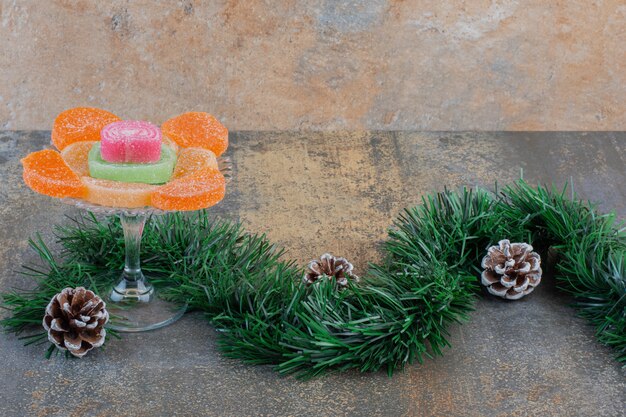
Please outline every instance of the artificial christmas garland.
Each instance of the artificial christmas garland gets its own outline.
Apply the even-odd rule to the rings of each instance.
[[[207,319],[220,330],[219,347],[228,356],[254,364],[274,364],[279,372],[308,378],[328,372],[356,368],[362,371],[386,370],[389,373],[415,361],[440,353],[447,344],[447,328],[453,322],[462,322],[472,310],[480,285],[481,267],[486,248],[504,239],[517,242],[530,242],[541,251],[551,247],[558,253],[555,276],[561,289],[574,295],[579,314],[587,318],[595,328],[599,341],[616,349],[617,359],[626,363],[626,231],[613,214],[599,214],[593,206],[561,191],[544,187],[532,187],[523,180],[494,193],[482,189],[446,191],[423,198],[423,205],[409,209],[397,218],[384,245],[385,261],[373,265],[359,280],[343,279],[351,273],[348,261],[342,260],[336,264],[349,269],[337,279],[317,279],[317,275],[325,273],[321,265],[330,262],[327,258],[306,273],[293,262],[282,259],[282,250],[275,247],[264,236],[246,234],[238,224],[211,220],[206,211],[191,216],[172,214],[154,218],[147,224],[142,247],[143,270],[161,278],[152,281],[162,288],[161,294],[172,301],[188,302],[191,309],[205,312]],[[100,295],[116,278],[110,272],[119,270],[123,264],[123,237],[117,219],[101,222],[93,216],[77,219],[76,224],[57,230],[64,251],[56,260],[40,238],[30,242],[47,266],[42,270],[31,266],[24,272],[38,279],[37,289],[26,292],[3,293],[3,304],[12,314],[1,322],[7,330],[19,334],[30,331],[34,323],[40,323],[51,298],[66,287],[84,287]],[[46,333],[27,334],[27,342],[45,341]]]

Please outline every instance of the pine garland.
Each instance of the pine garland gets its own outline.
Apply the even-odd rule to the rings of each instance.
[[[480,189],[443,192],[425,197],[421,205],[407,210],[395,221],[384,248],[385,261],[372,265],[359,284],[351,284],[344,290],[338,290],[331,280],[321,280],[308,287],[300,283],[303,271],[294,262],[283,260],[283,251],[270,243],[265,236],[246,233],[239,225],[224,220],[214,221],[203,211],[191,216],[175,214],[153,218],[146,226],[142,246],[143,269],[152,276],[162,296],[170,300],[189,303],[191,309],[205,312],[207,319],[220,330],[219,347],[225,355],[253,364],[274,364],[279,372],[307,378],[330,372],[351,369],[366,371],[386,370],[390,374],[406,365],[441,353],[448,344],[448,325],[466,320],[479,292],[479,265],[486,248],[501,239],[532,242],[541,248],[553,247],[559,253],[556,268],[559,287],[575,296],[577,311],[594,325],[599,341],[614,348],[619,361],[626,363],[626,230],[613,214],[599,214],[593,205],[568,196],[565,190],[532,187],[522,180],[495,193]],[[56,259],[39,236],[29,243],[45,263],[44,268],[25,267],[24,273],[33,277],[38,285],[33,291],[14,291],[2,295],[3,305],[12,313],[0,323],[10,332],[25,336],[27,343],[45,341],[45,333],[32,331],[40,323],[46,305],[52,296],[67,286],[84,286],[100,294],[118,277],[110,272],[122,269],[124,259],[123,238],[119,220],[101,221],[91,214],[55,231],[63,251]]]

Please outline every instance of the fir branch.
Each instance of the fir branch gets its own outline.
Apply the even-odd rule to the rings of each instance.
[[[600,215],[592,205],[567,195],[567,189],[532,187],[522,180],[493,194],[481,189],[444,192],[424,197],[422,205],[406,210],[394,223],[384,248],[385,261],[371,266],[359,285],[351,284],[341,292],[327,279],[308,287],[301,284],[302,270],[291,261],[283,260],[283,250],[271,244],[265,236],[246,233],[238,224],[212,219],[204,210],[192,215],[174,214],[153,218],[146,224],[142,245],[142,266],[165,299],[188,303],[191,309],[204,312],[208,320],[220,331],[219,346],[223,354],[253,364],[274,364],[279,372],[306,378],[354,368],[363,371],[385,370],[390,374],[406,365],[443,352],[448,345],[449,324],[466,320],[478,290],[478,267],[487,247],[504,238],[555,247],[558,251],[557,277],[560,288],[574,295],[578,312],[595,326],[599,341],[615,348],[619,361],[626,361],[626,231],[613,215]],[[21,334],[39,325],[49,299],[67,286],[84,286],[101,295],[114,281],[124,262],[124,241],[119,221],[114,218],[102,221],[90,214],[72,220],[72,224],[55,230],[63,251],[55,258],[39,236],[30,242],[42,261],[44,267],[26,266],[22,272],[36,280],[36,287],[29,291],[13,291],[2,295],[2,305],[12,313],[1,322],[7,331]],[[45,334],[37,332],[24,335],[26,343],[45,341]]]

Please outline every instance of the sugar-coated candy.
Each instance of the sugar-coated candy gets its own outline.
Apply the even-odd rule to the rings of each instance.
[[[188,112],[168,120],[161,125],[163,134],[174,140],[179,146],[184,148],[191,147],[198,147],[208,149],[219,156],[228,148],[228,130],[216,119],[210,114],[203,112]]]
[[[145,163],[138,164],[128,163],[112,163],[103,160],[100,153],[100,143],[95,143],[89,154],[89,172],[91,177],[123,182],[131,182],[153,184],[162,184],[166,182],[171,178],[174,167],[176,163],[176,156],[173,150],[166,145],[162,145],[161,154],[161,158],[158,162],[149,164]]]
[[[178,155],[181,148],[172,140],[165,136],[162,136],[162,141],[163,145],[165,145],[169,147],[173,150],[176,155]]]
[[[88,176],[89,174],[88,155],[90,150],[96,142],[94,141],[83,141],[81,142],[77,142],[67,146],[61,152],[62,158],[75,173],[80,176]]]
[[[51,135],[52,143],[60,150],[73,143],[83,141],[100,141],[100,132],[103,127],[113,122],[121,120],[117,116],[107,111],[95,108],[83,107],[69,109],[64,111],[58,115],[54,122]]]
[[[84,199],[89,202],[100,205],[110,207],[137,208],[151,206],[151,194],[160,186],[141,183],[129,183],[99,179],[88,177],[83,177],[82,179],[87,188],[87,192]]]
[[[157,126],[145,121],[124,120],[111,123],[103,127],[100,134],[101,140],[101,153],[102,159],[108,162],[119,163],[154,163],[159,161],[161,152],[161,131]]]
[[[78,107],[63,111],[55,120],[52,131],[52,142],[60,152],[49,149],[31,153],[22,160],[24,181],[34,191],[54,197],[63,198],[70,197],[83,199],[94,204],[111,207],[130,208],[153,207],[164,210],[190,211],[209,207],[221,201],[225,193],[225,178],[219,170],[217,159],[228,147],[228,130],[210,114],[201,112],[186,113],[166,121],[162,126],[163,132],[156,126],[143,121],[124,121],[110,112],[96,108]]]
[[[164,210],[172,210],[185,211],[196,210],[209,207],[214,205],[221,201],[225,193],[225,181],[224,177],[219,170],[212,168],[205,168],[181,178],[171,181],[155,190],[151,197],[151,202],[154,207]]]
[[[75,197],[79,198],[84,196],[86,192],[86,188],[77,174],[73,172],[58,152],[50,149],[47,149],[31,153],[21,160],[23,167],[23,178],[25,182],[32,190],[45,195],[61,198],[68,197]]]
[[[218,163],[215,154],[210,150],[199,148],[183,148],[178,155],[177,162],[171,179],[177,179],[206,168],[218,169]]]

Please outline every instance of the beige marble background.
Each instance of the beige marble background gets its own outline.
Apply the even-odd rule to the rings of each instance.
[[[528,130],[625,130],[626,126],[626,0],[474,0],[470,1],[416,0],[246,0],[186,1],[122,0],[1,0],[0,45],[0,129],[49,129],[56,114],[68,107],[87,105],[105,108],[127,118],[141,118],[159,122],[187,110],[212,111],[232,130],[313,129]]]

